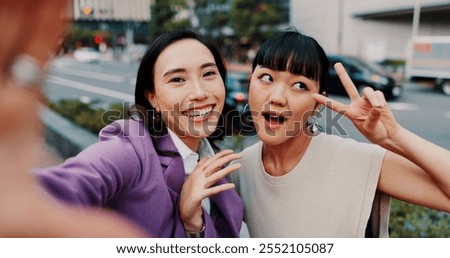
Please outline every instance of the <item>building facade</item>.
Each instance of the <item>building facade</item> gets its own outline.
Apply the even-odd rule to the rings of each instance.
[[[111,32],[113,41],[125,37],[128,44],[131,44],[135,42],[144,42],[147,40],[148,30],[148,24],[151,18],[151,5],[154,0],[73,0],[73,16],[75,24],[83,28],[95,30],[105,30]]]
[[[416,1],[420,4],[420,16],[417,36],[450,36],[450,0],[443,0],[291,0],[290,17],[290,24],[302,32],[312,36],[318,40],[327,52],[354,55],[373,61],[382,61],[388,59],[396,59],[405,60],[408,54],[410,44],[413,33],[413,17]]]
[[[125,21],[148,22],[151,18],[150,7],[153,0],[74,0],[73,5],[74,17],[75,21],[84,20],[109,21]]]

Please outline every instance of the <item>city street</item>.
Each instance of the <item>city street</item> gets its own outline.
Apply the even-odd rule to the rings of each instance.
[[[46,96],[52,101],[57,101],[61,99],[78,99],[84,102],[88,102],[96,100],[110,104],[115,103],[130,102],[134,102],[134,90],[138,64],[132,64],[105,62],[95,63],[80,63],[69,57],[61,57],[52,61],[44,90]]]
[[[138,64],[134,64],[103,62],[94,64],[80,63],[68,57],[55,59],[51,65],[44,92],[50,101],[56,101],[60,99],[78,99],[84,102],[99,100],[104,103],[119,103],[126,102],[131,103],[135,100],[133,94]],[[445,148],[450,150],[450,98],[437,90],[417,84],[405,83],[403,95],[399,99],[388,102],[398,122],[404,127],[433,142]],[[336,117],[336,114],[323,110],[324,118],[320,119],[320,123],[326,126],[326,131],[363,141],[365,141],[364,137],[360,135],[349,121],[345,118]],[[256,141],[256,136],[239,139],[238,150]],[[330,96],[338,101],[345,102],[349,101],[346,97],[338,96]],[[231,143],[226,146],[236,146],[236,143]]]
[[[441,92],[429,87],[413,83],[407,82],[403,84],[404,88],[403,94],[399,99],[387,102],[392,110],[397,120],[402,126],[426,139],[447,149],[450,149],[450,97],[446,96]],[[366,141],[364,137],[356,130],[349,120],[343,117],[338,121],[344,130],[339,131],[335,126],[333,129],[333,134],[340,134],[346,137],[346,134],[351,137],[361,141]],[[329,97],[345,103],[349,102],[348,98],[333,96]],[[321,120],[327,121],[326,118]],[[333,117],[337,114],[333,113]],[[331,122],[331,126],[335,125]]]

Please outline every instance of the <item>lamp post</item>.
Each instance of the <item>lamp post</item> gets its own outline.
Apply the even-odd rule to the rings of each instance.
[[[338,20],[337,25],[338,23],[337,38],[337,52],[338,54],[342,54],[343,38],[343,7],[344,3],[343,0],[339,0],[338,3]]]
[[[412,33],[412,41],[414,42],[415,37],[417,37],[418,33],[420,17],[421,5],[421,0],[416,0],[415,3],[413,16]]]
[[[415,2],[413,15],[412,28],[412,33],[409,47],[409,51],[407,53],[406,58],[406,60],[407,58],[405,70],[406,68],[406,77],[408,78],[411,76],[409,75],[411,68],[411,62],[413,57],[414,45],[415,40],[418,34],[420,16],[421,2],[421,0],[416,0]]]

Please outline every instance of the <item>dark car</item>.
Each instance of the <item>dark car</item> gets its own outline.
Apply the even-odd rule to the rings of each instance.
[[[237,68],[233,65],[229,70],[227,74],[226,83],[227,93],[225,101],[224,115],[228,124],[232,128],[235,133],[248,134],[254,134],[254,128],[252,123],[249,119],[250,115],[249,109],[246,106],[248,103],[249,81],[251,72],[249,67],[243,67]]]
[[[338,62],[342,63],[359,92],[362,92],[363,88],[368,87],[382,91],[387,99],[394,99],[399,97],[402,93],[402,85],[394,79],[391,75],[374,64],[369,63],[355,57],[336,55],[328,55],[329,63],[330,64],[329,71],[330,80],[327,86],[327,93],[333,94],[346,95],[347,94],[333,66]]]
[[[249,72],[233,71],[229,71],[227,75],[226,82],[227,89],[226,104],[231,106],[235,108],[236,110],[243,111],[245,106],[248,102]]]

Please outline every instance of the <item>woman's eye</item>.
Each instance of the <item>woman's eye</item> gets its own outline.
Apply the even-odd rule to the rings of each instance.
[[[180,77],[173,77],[175,78],[171,78],[169,82],[177,83],[185,81]]]
[[[260,79],[261,81],[266,82],[273,82],[273,80],[271,76],[266,74],[265,74],[261,76]]]
[[[306,84],[301,82],[297,82],[291,86],[295,89],[300,90],[307,90]]]
[[[215,75],[217,73],[214,71],[208,71],[206,72],[205,72],[204,76],[206,77]]]

